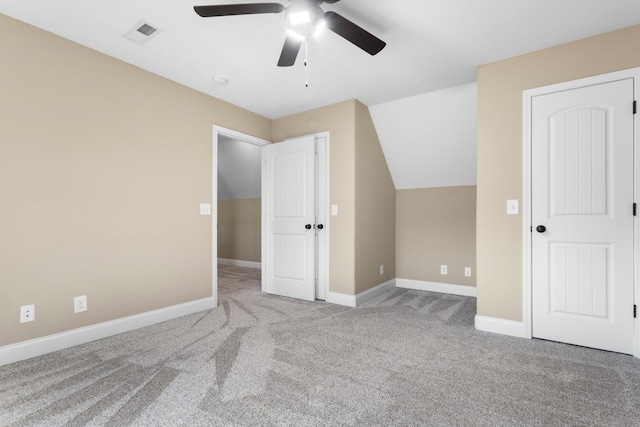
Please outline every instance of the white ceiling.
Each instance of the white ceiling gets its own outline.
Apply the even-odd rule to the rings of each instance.
[[[640,0],[343,0],[332,5],[323,3],[324,10],[334,10],[387,42],[387,47],[373,58],[330,31],[309,43],[309,88],[305,88],[305,71],[300,57],[295,67],[279,69],[276,65],[285,37],[285,14],[270,14],[213,18],[200,18],[193,10],[192,5],[250,2],[234,0],[0,0],[0,12],[31,24],[180,83],[270,118],[275,118],[353,98],[358,99],[369,106],[474,82],[478,65],[638,23],[640,19]],[[120,37],[142,19],[165,30],[143,47]],[[214,75],[228,78],[229,85],[221,87],[213,83]]]
[[[372,106],[370,110],[396,189],[406,189],[471,185],[476,185],[476,149],[477,83],[464,85]]]
[[[342,0],[334,4],[322,4],[323,10],[334,10],[387,42],[385,49],[373,57],[331,32],[309,42],[309,87],[305,89],[304,47],[294,67],[282,68],[276,66],[285,37],[285,18],[283,13],[212,18],[201,18],[193,10],[194,5],[256,2],[260,0],[0,0],[0,12],[182,84],[272,119],[350,99],[357,99],[369,106],[396,188],[401,189],[475,184],[476,166],[476,70],[479,65],[640,23],[640,0]],[[164,30],[142,47],[121,36],[142,20]],[[237,194],[227,194],[222,181],[221,198],[254,197],[250,190]],[[244,188],[243,177],[237,176],[226,183],[235,182],[234,188]],[[221,76],[229,80],[228,86],[215,85],[214,76]]]

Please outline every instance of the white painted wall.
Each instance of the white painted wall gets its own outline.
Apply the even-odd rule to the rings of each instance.
[[[256,145],[220,136],[218,147],[218,200],[223,200],[261,198],[261,147]]]
[[[476,157],[477,82],[402,99],[369,107],[396,189],[404,189],[472,185],[476,185]]]

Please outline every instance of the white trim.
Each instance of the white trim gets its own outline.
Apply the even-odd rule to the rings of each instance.
[[[213,297],[202,299],[113,320],[56,334],[5,346],[0,348],[0,366],[34,357],[97,340],[170,320],[214,308]]]
[[[329,291],[326,296],[326,302],[329,303],[343,306],[352,307],[356,307],[356,295],[350,295]]]
[[[218,139],[220,134],[237,140],[255,145],[262,146],[270,144],[271,142],[260,138],[249,135],[230,129],[215,125],[214,124],[213,129],[212,156],[212,207],[213,205],[211,218],[212,222],[212,260],[218,259],[217,244],[217,225],[218,219],[217,200],[218,150]],[[212,262],[212,290],[213,306],[217,308],[217,263]],[[262,242],[262,253],[264,253],[264,242]],[[264,170],[262,180],[264,184]]]
[[[631,78],[634,78],[635,99],[640,100],[640,90],[638,83],[640,79],[640,67],[613,72],[566,82],[531,89],[523,91],[523,144],[522,149],[523,163],[522,178],[523,186],[522,191],[523,197],[522,204],[523,220],[522,224],[523,242],[523,282],[522,303],[524,338],[532,338],[532,307],[531,236],[531,175],[531,135],[532,131],[531,106],[533,97],[564,91]],[[637,224],[637,216],[634,220],[634,276],[635,304],[640,306],[640,259],[637,255],[640,251],[640,230]],[[637,147],[634,151],[634,195],[637,202],[640,189],[640,174],[636,171],[640,163],[640,153]],[[635,326],[634,343],[634,356],[640,359],[640,319],[636,318],[634,322]],[[634,148],[638,142],[638,119],[637,114],[634,118]]]
[[[329,197],[330,183],[330,132],[327,131],[315,134],[316,150],[318,157],[317,182],[317,209],[318,217],[316,222],[323,223],[324,228],[321,232],[315,231],[318,237],[317,244],[318,251],[317,258],[317,272],[318,290],[324,288],[324,300],[329,292],[330,240],[331,230],[330,217],[330,201]],[[316,299],[320,296],[316,294]]]
[[[249,268],[260,269],[262,265],[261,262],[257,262],[241,260],[230,259],[218,258],[217,261],[218,264]]]
[[[469,286],[452,284],[433,282],[414,280],[410,279],[396,278],[396,287],[402,288],[450,294],[463,296],[476,297],[477,295],[477,288],[473,286]]]
[[[634,305],[640,305],[640,262],[639,258],[640,250],[640,229],[637,216],[635,216],[633,221],[634,225],[634,292]],[[640,161],[640,149],[638,149],[638,145],[640,129],[639,114],[634,114],[634,201],[637,203],[640,199],[640,175],[639,171]],[[636,317],[634,320],[634,340],[634,356],[640,359],[640,318]],[[640,100],[640,76],[636,75],[634,78],[634,100]],[[640,68],[635,70],[640,73]]]
[[[522,240],[523,244],[522,255],[522,278],[523,282],[522,301],[522,306],[523,326],[525,335],[523,337],[530,339],[532,338],[532,316],[531,312],[532,286],[531,253],[531,226],[532,222],[531,217],[531,172],[531,125],[532,127],[531,109],[532,99],[534,95],[528,91],[523,92],[523,138],[522,169],[523,173],[522,182],[522,199],[521,203],[522,223]]]
[[[396,279],[392,279],[362,292],[357,294],[355,297],[356,306],[360,305],[396,287]]]
[[[477,330],[505,335],[522,338],[532,338],[527,334],[524,323],[515,321],[477,315],[475,317],[475,327]]]

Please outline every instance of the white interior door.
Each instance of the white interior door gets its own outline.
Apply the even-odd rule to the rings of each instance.
[[[633,226],[634,133],[633,126],[633,78],[533,97],[532,103],[532,317],[534,337],[625,353],[633,354],[633,303],[634,299]]]
[[[262,273],[266,275],[266,292],[278,295],[311,301],[315,300],[315,212],[316,207],[315,152],[315,139],[313,135],[305,138],[273,144],[265,147],[265,196],[263,200],[265,207],[265,227],[266,243],[263,258],[267,261]]]

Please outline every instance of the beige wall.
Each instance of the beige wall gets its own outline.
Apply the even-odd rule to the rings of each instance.
[[[269,140],[271,133],[271,121],[20,22],[0,14],[0,101],[0,193],[2,197],[0,228],[0,346],[211,296],[212,246],[211,217],[199,216],[199,202],[212,202],[212,126],[216,124]],[[19,306],[35,303],[36,322],[19,324]],[[88,312],[74,315],[72,309],[73,296],[88,295]]]
[[[476,186],[457,186],[451,187],[398,190],[396,202],[396,230],[397,278],[472,286],[475,286],[476,256]],[[441,275],[439,267],[443,264],[448,266],[448,275]],[[464,267],[471,267],[472,277],[464,277]]]
[[[225,200],[218,201],[218,258],[257,262],[261,262],[261,199],[256,197],[251,199]]]
[[[640,66],[640,24],[631,27],[479,67],[478,75],[478,167],[477,234],[477,261],[478,315],[518,321],[522,321],[522,216],[506,216],[506,199],[522,199],[522,94],[524,90],[547,85]]]
[[[395,188],[368,108],[360,102],[355,103],[355,121],[356,125],[355,146],[355,294],[359,293],[396,277],[396,260],[395,243],[396,233]],[[384,275],[379,274],[379,266],[384,264]]]
[[[337,104],[273,120],[272,141],[279,142],[285,139],[327,131],[330,133],[330,203],[339,205],[339,215],[330,217],[330,291],[346,294],[354,295],[355,289],[355,174],[355,101],[351,100]]]

